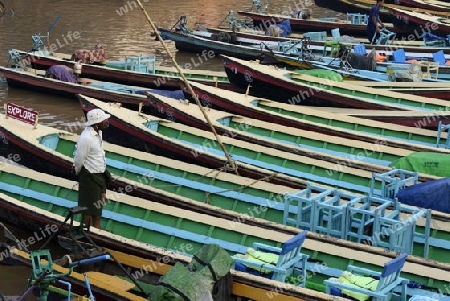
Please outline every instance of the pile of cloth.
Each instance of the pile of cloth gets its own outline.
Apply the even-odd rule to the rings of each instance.
[[[96,44],[93,50],[83,49],[78,50],[74,51],[74,52],[71,57],[71,60],[74,61],[87,64],[95,64],[93,63],[105,64],[106,62],[106,56],[104,47],[100,44]]]

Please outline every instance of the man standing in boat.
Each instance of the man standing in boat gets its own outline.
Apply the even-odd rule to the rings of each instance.
[[[379,15],[379,11],[384,5],[384,0],[377,0],[375,5],[373,5],[369,13],[369,16],[367,26],[367,33],[368,39],[371,44],[375,44],[376,41],[378,37],[380,31],[384,26],[384,25],[381,20]]]
[[[78,193],[78,205],[87,208],[83,215],[83,222],[88,225],[101,229],[100,222],[102,212],[102,208],[106,201],[106,189],[109,185],[111,181],[111,175],[106,169],[106,165],[105,154],[102,143],[102,130],[106,128],[110,115],[99,109],[93,109],[86,114],[87,120],[86,127],[81,134],[77,142],[74,160],[74,166],[75,172],[78,177],[79,188]]]

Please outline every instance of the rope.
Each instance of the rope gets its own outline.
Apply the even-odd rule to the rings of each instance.
[[[236,174],[238,174],[237,168],[235,166],[231,158],[226,149],[222,143],[220,138],[210,120],[206,112],[203,108],[196,94],[193,90],[189,82],[185,76],[181,69],[167,47],[165,43],[161,37],[156,27],[150,18],[142,4],[140,0],[137,0],[137,2],[143,12],[149,23],[156,35],[156,36],[171,59],[175,67],[178,71],[184,82],[189,90],[197,105],[200,109],[209,125],[212,131],[215,136],[217,141],[222,149],[227,159],[231,165],[234,169]]]

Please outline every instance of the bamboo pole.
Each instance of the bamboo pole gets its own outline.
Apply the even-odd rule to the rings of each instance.
[[[156,27],[147,13],[145,9],[139,0],[137,2],[155,33],[158,39],[171,59],[175,67],[179,73],[190,92],[194,99],[197,105],[200,109],[209,125],[216,139],[224,153],[228,161],[235,173],[239,175],[237,168],[234,163],[221,141],[220,137],[217,133],[206,112],[202,106],[197,96],[194,92],[189,82],[174,58],[167,47],[165,43],[162,39]]]

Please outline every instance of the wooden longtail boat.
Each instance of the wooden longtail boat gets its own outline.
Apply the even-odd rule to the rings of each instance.
[[[166,39],[174,40],[176,49],[199,54],[204,53],[209,53],[212,55],[225,54],[239,57],[243,59],[261,59],[265,53],[269,55],[270,51],[266,49],[264,45],[261,41],[255,40],[250,44],[245,45],[235,44],[223,41],[219,41],[182,31],[168,30],[169,29],[158,28],[161,35]]]
[[[443,147],[445,136],[441,135],[441,141],[438,149],[436,142],[437,132],[424,129],[428,123],[439,116],[439,114],[433,114],[419,121],[415,128],[400,126],[394,126],[381,122],[330,113],[305,106],[299,106],[279,103],[262,98],[257,98],[236,93],[229,93],[216,89],[210,89],[206,86],[192,83],[193,90],[197,94],[204,105],[219,109],[236,114],[281,125],[336,137],[340,137],[369,142],[375,145],[382,140],[387,141],[388,146],[415,151],[425,151],[448,152]],[[182,88],[187,93],[186,88]]]
[[[274,148],[254,144],[254,139],[265,139],[260,137],[248,136],[248,139],[252,139],[253,144],[227,136],[223,143],[231,157],[241,162],[299,179],[305,181],[310,181],[324,185],[364,194],[369,192],[373,172],[387,172],[391,168],[362,162],[353,162],[341,170],[337,167],[344,158],[307,149],[294,153],[278,150]],[[93,108],[100,108],[111,115],[110,119],[114,119],[121,128],[137,128],[139,124],[149,123],[154,125],[141,131],[128,132],[132,135],[140,134],[144,140],[146,136],[152,136],[154,131],[174,140],[190,145],[197,150],[205,150],[212,153],[220,152],[220,147],[213,137],[212,133],[179,124],[172,122],[162,122],[154,123],[159,119],[153,119],[148,115],[141,115],[136,119],[137,113],[121,107],[112,105],[90,98],[82,97],[82,108],[87,111]],[[428,175],[421,175],[423,182],[437,177]],[[116,135],[111,132],[107,135]],[[107,137],[105,132],[104,137]]]
[[[399,82],[379,83],[359,81],[356,81],[351,83],[353,84],[360,85],[378,89],[387,89],[395,92],[411,94],[427,97],[438,98],[446,100],[450,100],[450,88],[448,82],[437,82],[433,83],[427,82],[420,82],[416,83],[406,82]]]
[[[102,81],[109,81],[126,85],[130,85],[156,89],[177,89],[181,80],[179,73],[175,69],[166,67],[156,66],[154,74],[150,72],[145,73],[131,70],[124,70],[125,66],[125,62],[107,62],[106,65],[86,64],[80,64],[81,68],[81,72],[80,76]],[[75,62],[70,60],[70,56],[58,53],[51,55],[40,52],[28,52],[17,50],[23,58],[19,64],[25,65],[30,65],[36,69],[43,69],[45,70],[54,65],[64,65],[74,69]],[[204,84],[216,85],[225,89],[233,89],[225,73],[218,72],[210,72],[189,70],[184,72],[185,77],[193,81],[198,81]],[[134,66],[136,69],[140,66]]]
[[[213,216],[235,220],[235,216],[231,215],[226,211],[220,211],[220,216],[208,211],[209,207],[203,204],[213,205],[224,210],[231,210],[242,216],[250,216],[281,224],[283,223],[284,209],[284,193],[294,193],[298,190],[289,187],[271,184],[262,179],[260,181],[214,170],[206,169],[199,166],[184,163],[180,161],[174,161],[166,158],[138,152],[131,149],[125,149],[105,143],[108,170],[112,172],[114,178],[113,185],[114,189],[111,197],[118,200],[126,193],[142,197],[159,203]],[[75,148],[76,137],[71,138],[62,136],[57,141],[58,145],[55,150],[43,148],[40,152],[49,154],[61,161],[68,161],[67,166],[72,162],[65,154],[72,154]],[[39,137],[34,135],[34,130],[19,128],[15,129],[23,132],[28,132],[28,137],[33,140],[39,141],[48,147],[51,138],[55,143],[54,130],[40,125],[39,130],[42,136],[46,129],[49,134]],[[430,243],[430,247],[434,250],[442,248],[438,240],[433,241],[439,231],[433,234],[433,239]],[[446,219],[446,215],[439,212],[433,212],[433,219]],[[268,209],[253,212],[254,207],[264,206]],[[288,210],[293,214],[297,211],[293,207]],[[377,190],[381,184],[376,182],[374,186]],[[47,163],[46,167],[50,166],[53,162],[42,162]],[[37,168],[27,162],[26,166]],[[322,188],[331,189],[323,184]],[[424,243],[417,241],[418,246]],[[23,159],[17,163],[25,163]],[[253,220],[246,222],[252,224]]]
[[[359,39],[355,38],[353,42],[349,40],[341,43],[348,45],[357,45],[363,43],[365,44],[366,49],[375,49],[379,52],[383,53],[387,56],[391,56],[394,51],[400,48],[404,49],[406,57],[415,56],[423,58],[432,59],[432,54],[438,51],[441,48],[429,46],[424,46],[423,43],[418,41],[414,44],[409,41],[398,41],[394,40],[393,44],[385,45],[372,45],[367,42],[367,39]],[[248,32],[243,30],[234,33],[238,38],[257,39],[262,41],[279,42],[286,42],[292,40],[300,40],[304,35],[293,33],[286,38],[280,37],[274,37],[266,35],[263,31]],[[322,55],[325,44],[329,40],[327,37],[327,41],[311,40],[308,48],[312,53],[319,51]],[[220,34],[220,32],[225,32],[229,34],[233,33],[233,31],[220,28],[208,28],[207,31],[216,34]],[[450,54],[446,54],[445,58],[450,60]]]
[[[367,35],[366,26],[365,24],[354,24],[350,21],[342,20],[327,20],[327,18],[320,19],[311,19],[313,18],[303,19],[293,18],[289,16],[285,16],[277,14],[271,14],[252,12],[238,11],[237,13],[241,16],[252,19],[254,27],[259,29],[266,30],[270,25],[280,23],[285,20],[289,19],[292,30],[304,33],[307,32],[311,32],[329,30],[339,27],[341,32],[341,34],[365,36]],[[386,24],[388,30],[396,32],[400,36],[406,33],[405,29],[396,28],[391,24]]]
[[[107,101],[111,101],[120,102],[127,105],[133,105],[137,107],[140,103],[145,103],[147,98],[138,92],[146,90],[146,88],[131,86],[123,86],[122,92],[118,89],[114,90],[107,90],[101,87],[97,87],[90,84],[103,84],[104,88],[109,85],[114,86],[109,83],[101,82],[97,82],[93,80],[85,78],[79,78],[79,83],[66,82],[51,78],[47,78],[44,76],[45,72],[34,70],[30,68],[26,71],[14,68],[11,68],[0,66],[0,73],[2,73],[7,80],[8,85],[27,88],[43,92],[74,97],[75,94],[81,93]]]
[[[230,209],[243,216],[249,215],[278,223],[283,223],[284,209],[284,193],[296,193],[294,189],[288,187],[267,183],[265,178],[258,180],[241,177],[218,170],[207,169],[177,161],[173,161],[163,157],[158,157],[131,150],[105,144],[108,168],[113,174],[114,198],[120,199],[124,193],[128,193],[156,201],[161,204],[187,209],[203,214],[214,215],[202,203],[212,204],[225,210]],[[41,153],[49,153],[54,157],[70,162],[64,154],[73,154],[76,140],[61,136],[55,151],[42,149]],[[54,138],[52,134],[42,137],[33,137],[34,130],[28,136],[33,140],[40,141],[50,147],[49,139]],[[442,247],[438,241],[431,241],[430,245],[433,249]],[[445,219],[445,214],[434,212],[433,217],[439,219]],[[265,210],[252,211],[255,206],[270,207]],[[373,185],[375,194],[381,183],[377,182]],[[226,216],[227,212],[222,212],[218,217],[222,218]],[[44,132],[46,127],[40,126],[40,133]],[[288,209],[292,213],[296,213],[295,207]],[[26,133],[22,127],[16,129]],[[188,202],[182,199],[187,197],[191,200]],[[323,184],[323,188],[332,189]],[[47,127],[50,133],[55,132]],[[47,162],[46,168],[52,163]],[[28,164],[23,164],[31,167],[35,166]],[[418,241],[418,246],[423,242]],[[23,163],[21,159],[19,163]]]
[[[399,146],[392,148],[388,142],[384,145],[380,144],[376,146],[374,144],[356,140],[337,137],[330,139],[329,135],[319,133],[286,126],[277,123],[275,115],[272,122],[269,122],[213,109],[216,98],[224,98],[231,99],[242,105],[252,100],[233,93],[229,94],[219,89],[204,89],[205,85],[193,84],[194,91],[208,108],[207,113],[216,130],[220,135],[234,138],[293,153],[300,154],[306,149],[339,156],[351,161],[355,160],[373,163],[379,165],[388,165],[393,161],[412,153],[414,151],[403,149]],[[180,122],[199,129],[208,130],[209,126],[200,110],[196,105],[155,94],[149,93],[150,103],[155,109],[155,114],[162,112],[171,112],[171,121]],[[355,110],[353,109],[329,108],[330,112],[350,115],[358,113],[346,111],[342,112],[338,110]],[[257,138],[247,135],[242,133],[255,134]],[[209,99],[210,103],[206,104],[205,99]],[[159,117],[168,117],[164,113]],[[327,159],[321,154],[320,159]],[[435,151],[431,147],[429,151]],[[303,111],[304,115],[309,112]],[[238,107],[236,111],[242,110]],[[358,154],[357,159],[354,154]]]
[[[390,110],[408,110],[419,109],[431,111],[437,111],[445,109],[448,105],[445,100],[428,98],[367,88],[358,86],[357,89],[353,86],[345,82],[338,82],[330,80],[326,80],[302,74],[296,74],[290,71],[277,69],[272,66],[265,66],[255,62],[250,62],[226,56],[222,56],[224,66],[231,83],[236,85],[241,88],[247,89],[250,84],[250,95],[272,99],[280,102],[301,105],[326,106],[351,107],[365,109]]]
[[[408,24],[410,24],[427,32],[431,32],[437,35],[447,36],[450,32],[450,21],[447,17],[430,15],[415,11],[411,11],[405,10],[401,8],[389,8],[389,12],[395,17],[401,20],[407,20]],[[419,31],[420,34],[423,33]]]
[[[169,262],[188,260],[172,251],[182,252],[192,255],[203,246],[210,243],[218,244],[231,254],[242,253],[255,242],[278,246],[292,236],[299,233],[298,229],[266,222],[261,223],[255,218],[256,225],[249,225],[245,220],[236,227],[232,220],[223,219],[163,205],[125,195],[116,200],[107,191],[108,200],[103,208],[102,225],[105,230],[91,229],[90,236],[97,244],[107,247],[113,246],[116,250],[154,260],[161,254],[168,256]],[[7,166],[0,175],[1,182],[0,189],[0,216],[20,224],[22,228],[35,230],[46,224],[60,224],[65,211],[76,204],[77,195],[73,188],[73,182],[13,166]],[[309,233],[301,251],[312,258],[307,266],[308,274],[307,287],[319,291],[324,291],[323,280],[329,277],[340,275],[349,263],[380,271],[382,265],[397,254],[381,249]],[[401,276],[435,288],[444,292],[450,276],[450,265],[437,261],[429,260],[409,255]],[[270,280],[233,272],[233,294],[256,298],[258,290],[264,289],[263,295],[278,284]],[[274,296],[281,295],[281,301],[290,298],[300,298],[304,300],[327,300],[329,296],[284,283],[282,291]],[[433,294],[425,289],[409,289],[409,294]],[[247,285],[245,292],[239,289],[239,285]],[[167,248],[168,252],[161,251],[154,247]],[[163,271],[167,265],[158,265]],[[210,207],[211,213],[216,211],[215,207]]]
[[[278,244],[277,239],[284,239],[301,231],[292,227],[285,234],[280,230],[289,228],[274,224],[272,229],[261,230],[262,224],[249,227],[245,226],[237,231],[230,226],[228,220],[197,213],[125,195],[115,201],[113,191],[107,191],[108,200],[103,209],[102,224],[105,230],[90,229],[89,236],[96,244],[106,248],[122,263],[133,268],[133,274],[138,278],[150,272],[161,275],[165,274],[175,262],[186,263],[190,261],[190,257],[206,244],[219,243],[231,255],[244,250],[255,241],[270,242],[274,245]],[[1,174],[0,216],[25,230],[41,232],[45,225],[59,225],[63,223],[67,210],[77,205],[77,193],[74,189],[74,182],[8,164]],[[277,300],[326,300],[331,300],[330,296],[317,292],[243,273],[233,271],[233,295],[257,299],[282,285],[283,290],[278,292]],[[93,281],[91,285],[97,285],[98,292],[116,300],[146,300],[130,291],[135,286],[113,276],[103,275],[103,282],[107,277],[110,281],[102,284]],[[17,256],[28,257],[20,250],[15,252]],[[241,235],[240,244],[232,240]],[[412,262],[422,259],[412,256]],[[214,212],[216,208],[209,206],[209,211]],[[61,230],[68,231],[67,223]],[[81,274],[76,280],[83,279]],[[128,255],[119,254],[118,250]],[[111,285],[111,281],[115,281],[115,285]],[[78,216],[74,224],[77,225]],[[254,231],[265,233],[258,234]]]

